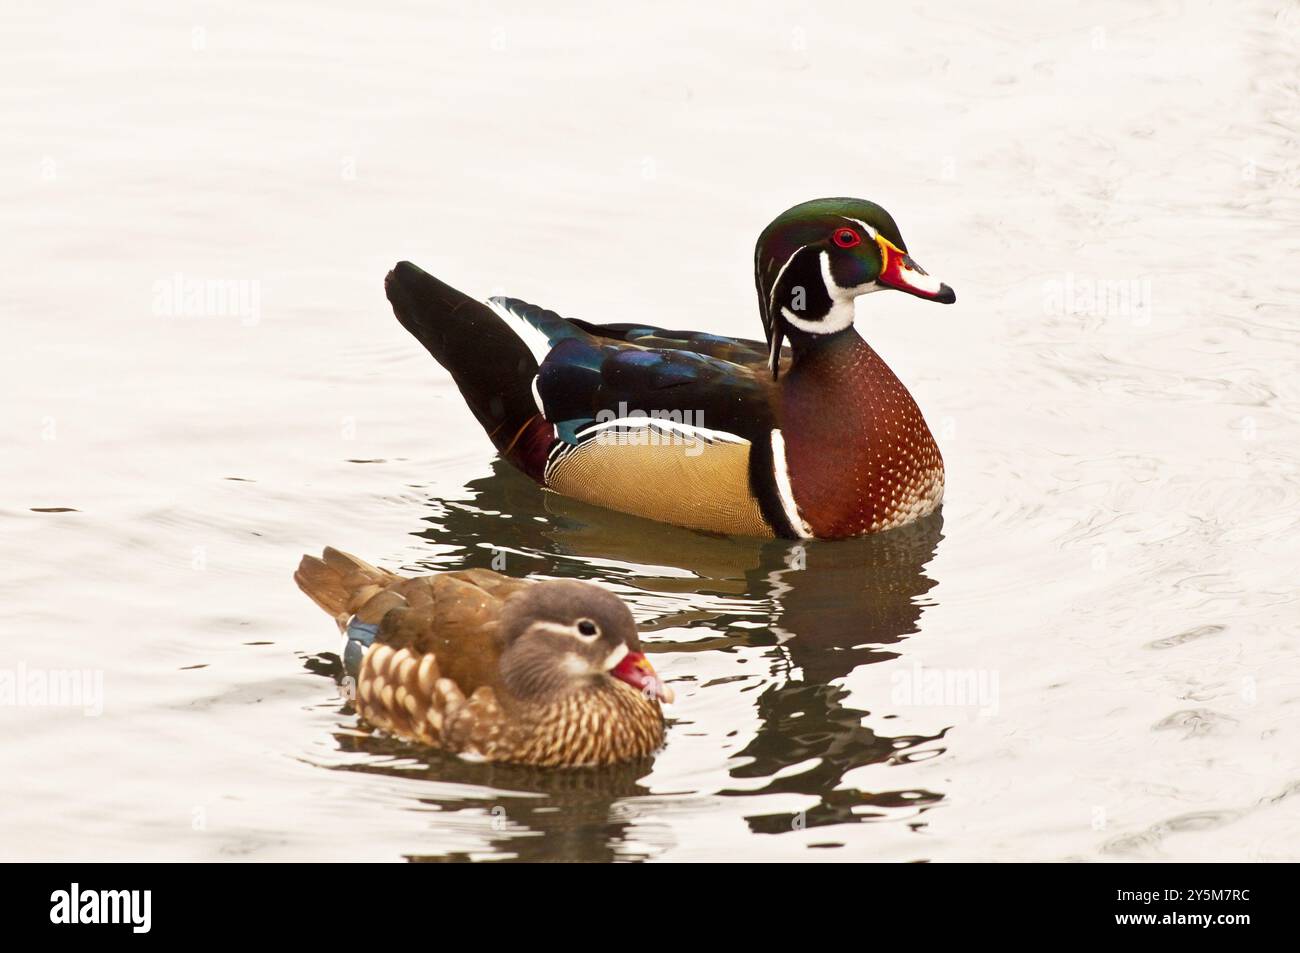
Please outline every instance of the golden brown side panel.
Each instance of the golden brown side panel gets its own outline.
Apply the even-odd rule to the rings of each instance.
[[[547,485],[562,494],[600,506],[693,529],[749,536],[774,536],[748,486],[750,443],[683,439],[675,443],[663,436],[632,434],[617,438],[611,436],[587,441],[555,460],[547,470]]]

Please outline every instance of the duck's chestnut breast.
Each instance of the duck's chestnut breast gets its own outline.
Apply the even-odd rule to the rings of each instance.
[[[894,528],[931,513],[941,501],[944,483],[943,461],[936,443],[915,401],[894,373],[866,342],[852,330],[799,356],[782,383],[779,416],[786,452],[786,464],[795,503],[812,536],[827,538],[841,538]]]

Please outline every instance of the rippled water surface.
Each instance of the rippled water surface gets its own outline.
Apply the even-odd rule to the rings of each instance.
[[[4,656],[10,672],[102,672],[104,710],[1,704],[4,858],[1041,860],[1300,859],[1300,664],[1296,663],[1300,437],[1296,7],[1277,3],[1103,3],[1050,13],[1007,1],[957,5],[656,7],[649,13],[464,8],[141,4],[125,15],[69,4],[17,6],[0,38],[3,369],[0,499]],[[498,462],[446,375],[395,322],[381,291],[385,270],[406,257],[473,294],[509,293],[578,316],[759,335],[750,257],[757,231],[787,205],[822,194],[861,194],[892,210],[917,260],[959,292],[949,309],[893,294],[861,299],[857,325],[917,396],[946,456],[949,493],[938,517],[873,539],[809,544],[719,538],[648,523],[548,496]],[[337,695],[334,627],[291,582],[298,556],[328,543],[409,572],[487,565],[503,551],[510,573],[598,580],[626,597],[676,695],[665,749],[651,763],[604,771],[545,772],[465,763],[368,735]],[[234,304],[187,314],[168,290],[193,282],[238,281]]]

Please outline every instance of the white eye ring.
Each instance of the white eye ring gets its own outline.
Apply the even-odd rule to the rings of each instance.
[[[592,620],[588,618],[583,618],[576,621],[574,628],[580,638],[586,641],[592,641],[599,637],[601,633],[599,626]]]

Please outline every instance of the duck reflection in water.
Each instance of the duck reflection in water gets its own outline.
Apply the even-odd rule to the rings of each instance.
[[[905,762],[943,734],[882,736],[862,724],[869,712],[845,706],[847,691],[832,684],[862,665],[899,657],[899,642],[916,631],[933,581],[924,573],[942,537],[942,513],[879,535],[829,542],[721,537],[646,521],[547,493],[498,460],[491,475],[469,482],[461,500],[431,499],[434,511],[414,534],[429,540],[431,554],[402,569],[411,573],[482,567],[519,575],[580,578],[617,586],[632,605],[647,639],[646,653],[699,653],[768,645],[771,673],[755,699],[758,729],[744,749],[727,753],[738,789],[710,793],[754,798],[774,793],[813,796],[817,804],[795,816],[788,812],[747,816],[750,829],[764,834],[868,820],[898,807],[921,813],[943,795],[924,790],[861,791],[841,784],[846,773],[863,765]],[[492,788],[492,797],[453,796],[420,798],[433,809],[472,812],[477,831],[486,810],[501,833],[493,847],[521,859],[609,860],[651,856],[670,844],[671,832],[638,818],[634,836],[618,816],[616,801],[650,795],[638,779],[646,775],[650,762],[600,770],[554,771],[475,764],[360,732],[343,732],[337,737],[344,748],[394,757],[348,765],[345,769],[426,777],[437,787],[473,784]],[[709,633],[699,640],[655,639],[654,631],[699,628]],[[454,850],[426,859],[458,859]],[[647,607],[664,609],[647,619]]]

